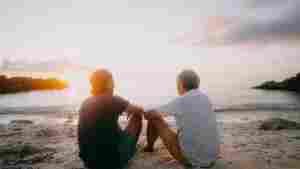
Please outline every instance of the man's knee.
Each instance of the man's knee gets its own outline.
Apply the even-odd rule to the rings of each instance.
[[[153,113],[153,115],[151,115],[151,116],[148,120],[148,122],[152,124],[153,126],[159,130],[159,132],[163,132],[164,133],[169,130],[170,127],[169,126],[163,117],[160,113]]]
[[[146,119],[150,121],[159,121],[163,120],[163,118],[160,113],[156,112],[157,111],[153,111],[151,112],[147,112],[147,114],[145,116]]]

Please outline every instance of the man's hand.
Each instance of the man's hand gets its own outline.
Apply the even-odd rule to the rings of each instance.
[[[146,112],[145,111],[144,116],[146,120],[152,119],[158,117],[167,117],[169,114],[165,112],[158,112],[155,110],[150,110]]]
[[[162,117],[168,117],[170,114],[166,112],[162,112],[160,113]]]

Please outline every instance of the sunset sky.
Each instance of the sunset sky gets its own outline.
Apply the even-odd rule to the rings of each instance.
[[[173,71],[184,67],[200,65],[204,71],[223,71],[226,66],[228,72],[251,65],[255,65],[257,69],[264,69],[266,65],[272,66],[276,65],[278,69],[268,71],[289,72],[299,71],[298,65],[300,61],[299,56],[300,14],[299,10],[300,1],[292,0],[217,0],[195,1],[171,0],[162,1],[156,0],[148,1],[144,0],[104,1],[56,0],[44,1],[35,0],[31,1],[12,0],[0,2],[0,65],[3,73],[24,74],[57,73],[66,72],[61,77],[69,79],[78,79],[76,72],[80,71],[85,73],[97,67],[104,67],[121,72],[150,72]],[[286,58],[282,59],[283,54]]]

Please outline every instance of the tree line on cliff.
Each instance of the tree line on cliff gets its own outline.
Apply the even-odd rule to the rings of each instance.
[[[296,76],[289,78],[288,78],[284,80],[279,82],[275,81],[269,81],[265,82],[258,86],[253,87],[256,89],[273,90],[281,90],[292,91],[300,93],[300,74],[299,72]]]
[[[29,91],[38,90],[60,90],[64,89],[68,87],[68,83],[66,81],[60,80],[53,78],[42,79],[42,78],[21,77],[14,77],[8,78],[8,77],[4,75],[0,75],[0,94],[13,93]]]

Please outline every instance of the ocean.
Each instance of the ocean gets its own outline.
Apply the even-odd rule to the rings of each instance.
[[[212,79],[211,74],[207,73],[199,72],[201,79],[200,89],[210,97],[213,103],[215,110],[219,112],[234,111],[257,111],[261,110],[266,111],[272,110],[287,111],[293,110],[300,111],[300,95],[292,92],[278,91],[268,91],[251,89],[252,87],[261,83],[265,80],[271,80],[272,76],[268,78],[265,76],[239,76],[219,74],[219,77],[214,74]],[[89,96],[89,89],[87,81],[84,85],[78,85],[70,88],[60,91],[38,91],[0,95],[0,114],[29,113],[47,113],[56,112],[77,111],[82,101]],[[122,72],[120,71],[115,73],[116,89],[115,93],[127,99],[131,102],[147,107],[159,106],[168,102],[176,97],[176,76],[177,72],[169,72],[165,71],[159,72]],[[290,76],[294,75],[291,72]],[[282,80],[283,77],[278,80]]]

